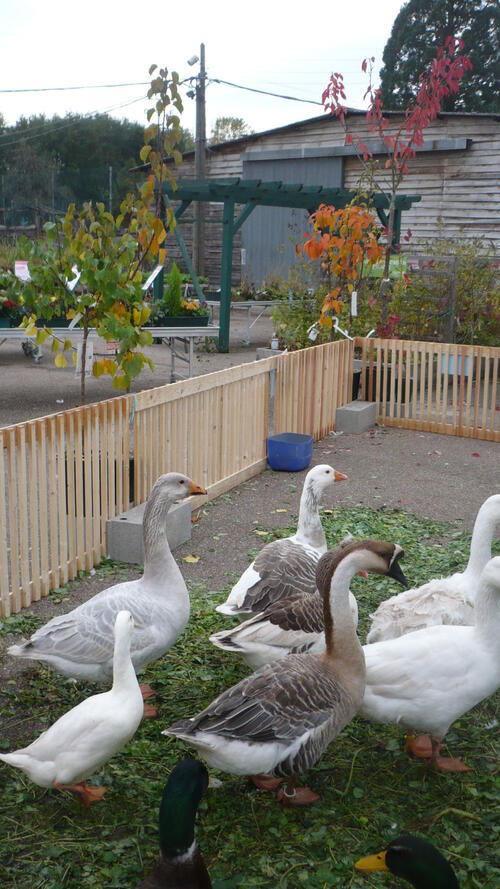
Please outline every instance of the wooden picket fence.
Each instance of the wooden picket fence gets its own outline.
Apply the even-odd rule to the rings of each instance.
[[[361,351],[361,399],[377,401],[377,421],[389,426],[441,433],[494,441],[500,441],[500,413],[497,399],[500,394],[499,369],[500,349],[492,347],[396,340],[356,338],[355,344]]]
[[[350,400],[352,344],[332,343],[299,353],[273,357],[222,371],[0,429],[0,596],[2,616],[14,613],[98,563],[106,551],[106,521],[147,498],[157,476],[168,471],[182,471],[206,488],[211,498],[235,486],[266,467],[266,438],[269,433],[270,410],[274,416],[274,431],[310,431],[317,439],[334,427],[336,406]]]
[[[18,611],[74,577],[79,570],[88,570],[105,555],[106,520],[129,508],[129,397],[125,396],[0,429],[0,586],[1,612],[4,617]]]

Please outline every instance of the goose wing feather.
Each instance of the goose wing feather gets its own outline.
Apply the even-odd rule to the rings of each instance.
[[[292,599],[284,599],[271,605],[263,611],[234,628],[214,634],[210,639],[216,646],[233,650],[244,649],[246,645],[255,643],[289,649],[312,645],[324,631],[323,604],[320,595],[316,594]]]
[[[130,610],[134,618],[135,627],[130,651],[142,651],[154,645],[156,638],[156,633],[151,623],[151,600],[146,596],[140,595],[136,585],[141,581],[133,581],[108,588],[68,613],[54,618],[34,633],[32,637],[21,647],[19,653],[23,656],[42,659],[46,656],[63,658],[74,663],[85,664],[104,663],[112,660],[114,647],[114,626],[117,613],[122,610]]]
[[[169,728],[168,734],[180,734],[184,737],[202,732],[218,735],[222,738],[257,743],[288,743],[319,728],[334,717],[339,732],[353,714],[353,700],[349,693],[330,671],[326,669],[318,659],[305,655],[295,655],[276,665],[267,665],[223,693],[202,712],[192,719],[183,720]]]
[[[316,590],[315,570],[319,555],[310,547],[306,547],[290,539],[274,541],[266,546],[259,554],[251,566],[253,583],[246,591],[240,605],[240,611],[260,612],[280,599],[311,594]],[[244,574],[240,582],[235,586],[235,591],[245,576]],[[255,581],[255,573],[259,578]]]

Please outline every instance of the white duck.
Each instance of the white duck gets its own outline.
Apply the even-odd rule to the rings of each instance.
[[[117,613],[125,608],[132,613],[136,627],[132,641],[131,656],[136,672],[166,653],[186,627],[190,611],[189,595],[181,573],[171,553],[166,534],[167,513],[173,504],[193,494],[206,494],[205,490],[180,473],[168,473],[158,478],[147,501],[144,513],[143,528],[145,556],[143,576],[137,580],[125,582],[109,587],[68,613],[54,618],[34,633],[27,642],[9,647],[9,653],[16,656],[45,662],[62,674],[77,679],[105,681],[112,675],[113,655],[113,629]],[[153,692],[145,685],[143,694],[148,696]]]
[[[363,698],[365,679],[364,656],[354,627],[349,604],[349,582],[359,570],[369,570],[381,574],[392,574],[402,553],[401,547],[376,541],[352,542],[325,555],[318,562],[317,575],[318,588],[323,595],[326,650],[323,654],[296,654],[262,668],[223,693],[195,718],[181,720],[163,733],[178,737],[195,747],[211,766],[236,775],[253,775],[258,786],[266,786],[269,773],[289,777],[287,788],[279,797],[290,805],[311,804],[319,797],[307,788],[294,789],[295,777],[318,761],[329,744],[354,716]]]
[[[132,615],[127,611],[119,611],[114,624],[113,682],[111,690],[88,698],[62,716],[28,747],[6,754],[0,754],[1,760],[24,771],[33,782],[42,787],[71,790],[80,794],[85,805],[102,798],[107,788],[86,785],[83,780],[92,774],[111,758],[135,733],[143,715],[143,701],[130,655],[130,646],[134,623]]]
[[[465,572],[458,572],[448,577],[434,579],[417,588],[411,589],[383,601],[374,613],[371,628],[367,636],[367,642],[372,643],[394,638],[425,627],[444,624],[463,625],[470,625],[474,623],[474,602],[481,573],[491,556],[491,545],[494,534],[500,526],[500,494],[489,497],[482,505],[477,515],[472,536],[469,560]]]
[[[316,589],[315,573],[318,560],[326,551],[326,540],[319,513],[319,505],[323,495],[335,481],[344,480],[348,477],[325,463],[316,466],[307,473],[300,502],[297,532],[288,538],[274,541],[266,545],[256,558],[247,568],[231,591],[225,603],[215,608],[221,614],[247,616],[263,611],[268,606],[283,598],[314,593]]]
[[[304,653],[319,653],[324,651],[325,645],[323,598],[317,590],[311,594],[281,599],[267,606],[264,610],[229,630],[220,631],[210,636],[210,642],[220,649],[240,655],[246,663],[254,669],[281,659],[291,654]],[[355,596],[349,592],[349,603],[355,629],[358,624],[358,610]],[[343,541],[339,548],[344,548],[349,541]]]
[[[488,562],[481,575],[474,608],[475,626],[432,626],[401,637],[364,646],[367,676],[365,695],[359,714],[370,720],[385,723],[393,723],[428,733],[427,744],[410,739],[407,748],[415,755],[431,759],[439,768],[449,771],[462,771],[467,769],[460,759],[449,759],[439,756],[440,744],[451,724],[481,701],[494,693],[500,684],[500,557],[495,557]]]

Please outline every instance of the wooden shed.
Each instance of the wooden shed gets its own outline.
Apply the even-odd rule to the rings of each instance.
[[[441,237],[468,240],[483,237],[500,255],[500,115],[481,113],[441,113],[426,131],[424,143],[411,163],[399,193],[420,194],[422,199],[403,215],[403,230],[411,229],[411,252],[428,250],[434,239]],[[210,147],[207,151],[207,177],[213,179],[238,176],[243,178],[355,189],[362,169],[352,145],[345,145],[345,133],[339,121],[326,114]],[[265,207],[256,209],[243,226],[234,247],[233,264],[233,285],[246,280],[258,285],[273,273],[286,275],[295,258],[294,246],[307,228],[307,215],[304,211]],[[206,205],[205,248],[205,273],[213,286],[219,283],[222,236],[222,214],[220,205]],[[351,111],[348,118],[349,131],[361,137],[383,163],[384,145],[369,134],[364,111]],[[175,176],[183,179],[194,177],[194,152],[188,152]],[[192,220],[180,222],[182,234],[189,248],[192,241]],[[182,265],[175,239],[169,240],[169,259],[177,258]],[[402,114],[388,112],[392,131],[399,127]]]

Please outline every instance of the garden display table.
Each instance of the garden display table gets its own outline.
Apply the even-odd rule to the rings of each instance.
[[[201,337],[206,338],[215,337],[219,337],[219,325],[210,324],[205,326],[193,327],[189,326],[185,327],[178,326],[169,328],[157,326],[142,328],[151,332],[155,340],[159,339],[169,345],[171,357],[171,382],[184,377],[180,374],[176,372],[175,359],[188,364],[188,377],[192,377],[194,350],[194,340]],[[176,340],[182,341],[187,349],[188,357],[176,351]]]
[[[0,328],[0,346],[9,340],[21,340],[22,344],[23,350],[27,356],[32,356],[35,362],[39,363],[42,359],[43,355],[43,351],[41,345],[36,345],[35,340],[35,336],[28,337],[25,328],[17,327],[13,328]],[[53,327],[54,336],[62,340],[68,339],[77,344],[78,361],[77,366],[77,372],[79,372],[79,366],[81,350],[81,346],[84,330],[78,327]],[[94,340],[97,335],[96,330],[90,330],[87,345],[87,355],[86,362],[91,368],[93,360],[93,352]]]
[[[250,345],[250,332],[255,323],[264,315],[269,308],[277,304],[276,300],[247,300],[243,301],[231,301],[231,309],[245,309],[247,312],[247,325],[246,338],[242,341],[244,345]],[[213,308],[220,305],[220,300],[207,300],[207,304],[213,314]],[[253,311],[257,313],[255,318],[251,321],[251,315]]]

